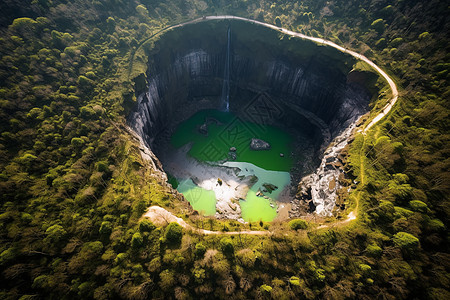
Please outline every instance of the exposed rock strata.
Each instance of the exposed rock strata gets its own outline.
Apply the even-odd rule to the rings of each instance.
[[[347,145],[350,137],[356,126],[356,124],[354,123],[337,136],[324,153],[320,165],[315,172],[303,178],[299,184],[301,198],[292,201],[298,209],[300,202],[307,203],[310,201],[314,205],[316,213],[323,216],[330,216],[335,208],[336,200],[338,196],[338,192],[342,187],[339,180],[344,174],[342,162],[340,159],[340,153]]]

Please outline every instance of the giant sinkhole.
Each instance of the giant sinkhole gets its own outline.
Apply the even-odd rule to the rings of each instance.
[[[279,215],[292,216],[293,210],[299,210],[298,185],[305,176],[316,173],[315,177],[309,177],[309,185],[316,185],[314,193],[302,200],[306,211],[329,215],[335,210],[334,198],[339,187],[336,183],[341,173],[338,157],[327,156],[324,168],[333,171],[324,183],[325,174],[317,173],[327,149],[333,146],[332,141],[353,124],[359,117],[367,112],[371,97],[369,85],[371,76],[367,73],[353,70],[356,60],[352,56],[323,45],[282,34],[278,31],[249,22],[228,20],[202,22],[179,27],[151,39],[147,51],[147,72],[136,79],[137,102],[128,118],[129,125],[161,162],[172,186],[182,193],[191,206],[202,214],[245,221],[271,221]]]

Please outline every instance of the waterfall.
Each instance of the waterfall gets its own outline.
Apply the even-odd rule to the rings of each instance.
[[[230,27],[228,27],[227,34],[227,48],[225,64],[224,73],[224,77],[222,93],[222,103],[224,103],[225,109],[225,111],[229,112],[229,101],[230,81],[230,52],[231,44],[230,46],[231,40],[230,42],[231,36],[231,31]]]

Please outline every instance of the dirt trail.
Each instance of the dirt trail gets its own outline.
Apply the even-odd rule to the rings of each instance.
[[[169,30],[191,24],[213,20],[222,20],[231,19],[244,21],[270,28],[291,36],[313,41],[319,44],[327,45],[363,61],[369,65],[385,79],[388,83],[392,93],[392,97],[389,101],[367,126],[366,125],[362,132],[365,135],[367,131],[388,114],[398,99],[398,90],[396,85],[392,79],[378,66],[366,57],[354,51],[347,49],[332,42],[321,38],[312,37],[270,24],[246,18],[228,15],[220,16],[207,16],[167,27],[145,40],[141,42],[138,48],[148,40],[156,36]],[[177,217],[170,212],[163,208],[158,206],[151,206],[143,216],[148,218],[156,224],[163,225],[172,222],[176,222],[182,226],[195,232],[206,234],[213,234],[236,235],[240,234],[263,235],[267,235],[271,233],[270,231],[237,231],[227,232],[213,231],[195,228],[188,224],[182,219]],[[355,209],[349,214],[345,220],[340,221],[329,224],[321,225],[317,228],[325,228],[337,226],[345,224],[357,218],[357,214],[358,204]],[[130,64],[131,69],[134,59],[134,52]]]
[[[211,234],[234,235],[242,234],[259,235],[266,235],[271,233],[268,231],[248,231],[250,230],[225,232],[219,231],[214,231],[196,228],[187,223],[181,218],[177,217],[170,212],[163,208],[158,206],[151,206],[143,216],[143,218],[149,218],[154,224],[159,226],[166,225],[171,222],[175,222],[182,226],[183,228],[191,230],[197,233],[206,234]]]

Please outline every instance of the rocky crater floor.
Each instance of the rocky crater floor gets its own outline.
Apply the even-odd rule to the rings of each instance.
[[[244,222],[241,206],[244,201],[259,201],[268,204],[271,209],[276,210],[278,206],[275,198],[281,201],[289,199],[290,179],[289,172],[271,171],[265,170],[250,163],[229,161],[215,162],[201,162],[189,156],[188,153],[192,145],[187,144],[179,149],[174,149],[160,157],[166,172],[177,178],[179,185],[187,184],[191,181],[196,186],[205,190],[214,192],[216,217],[234,219]],[[196,199],[188,199],[194,207]]]

